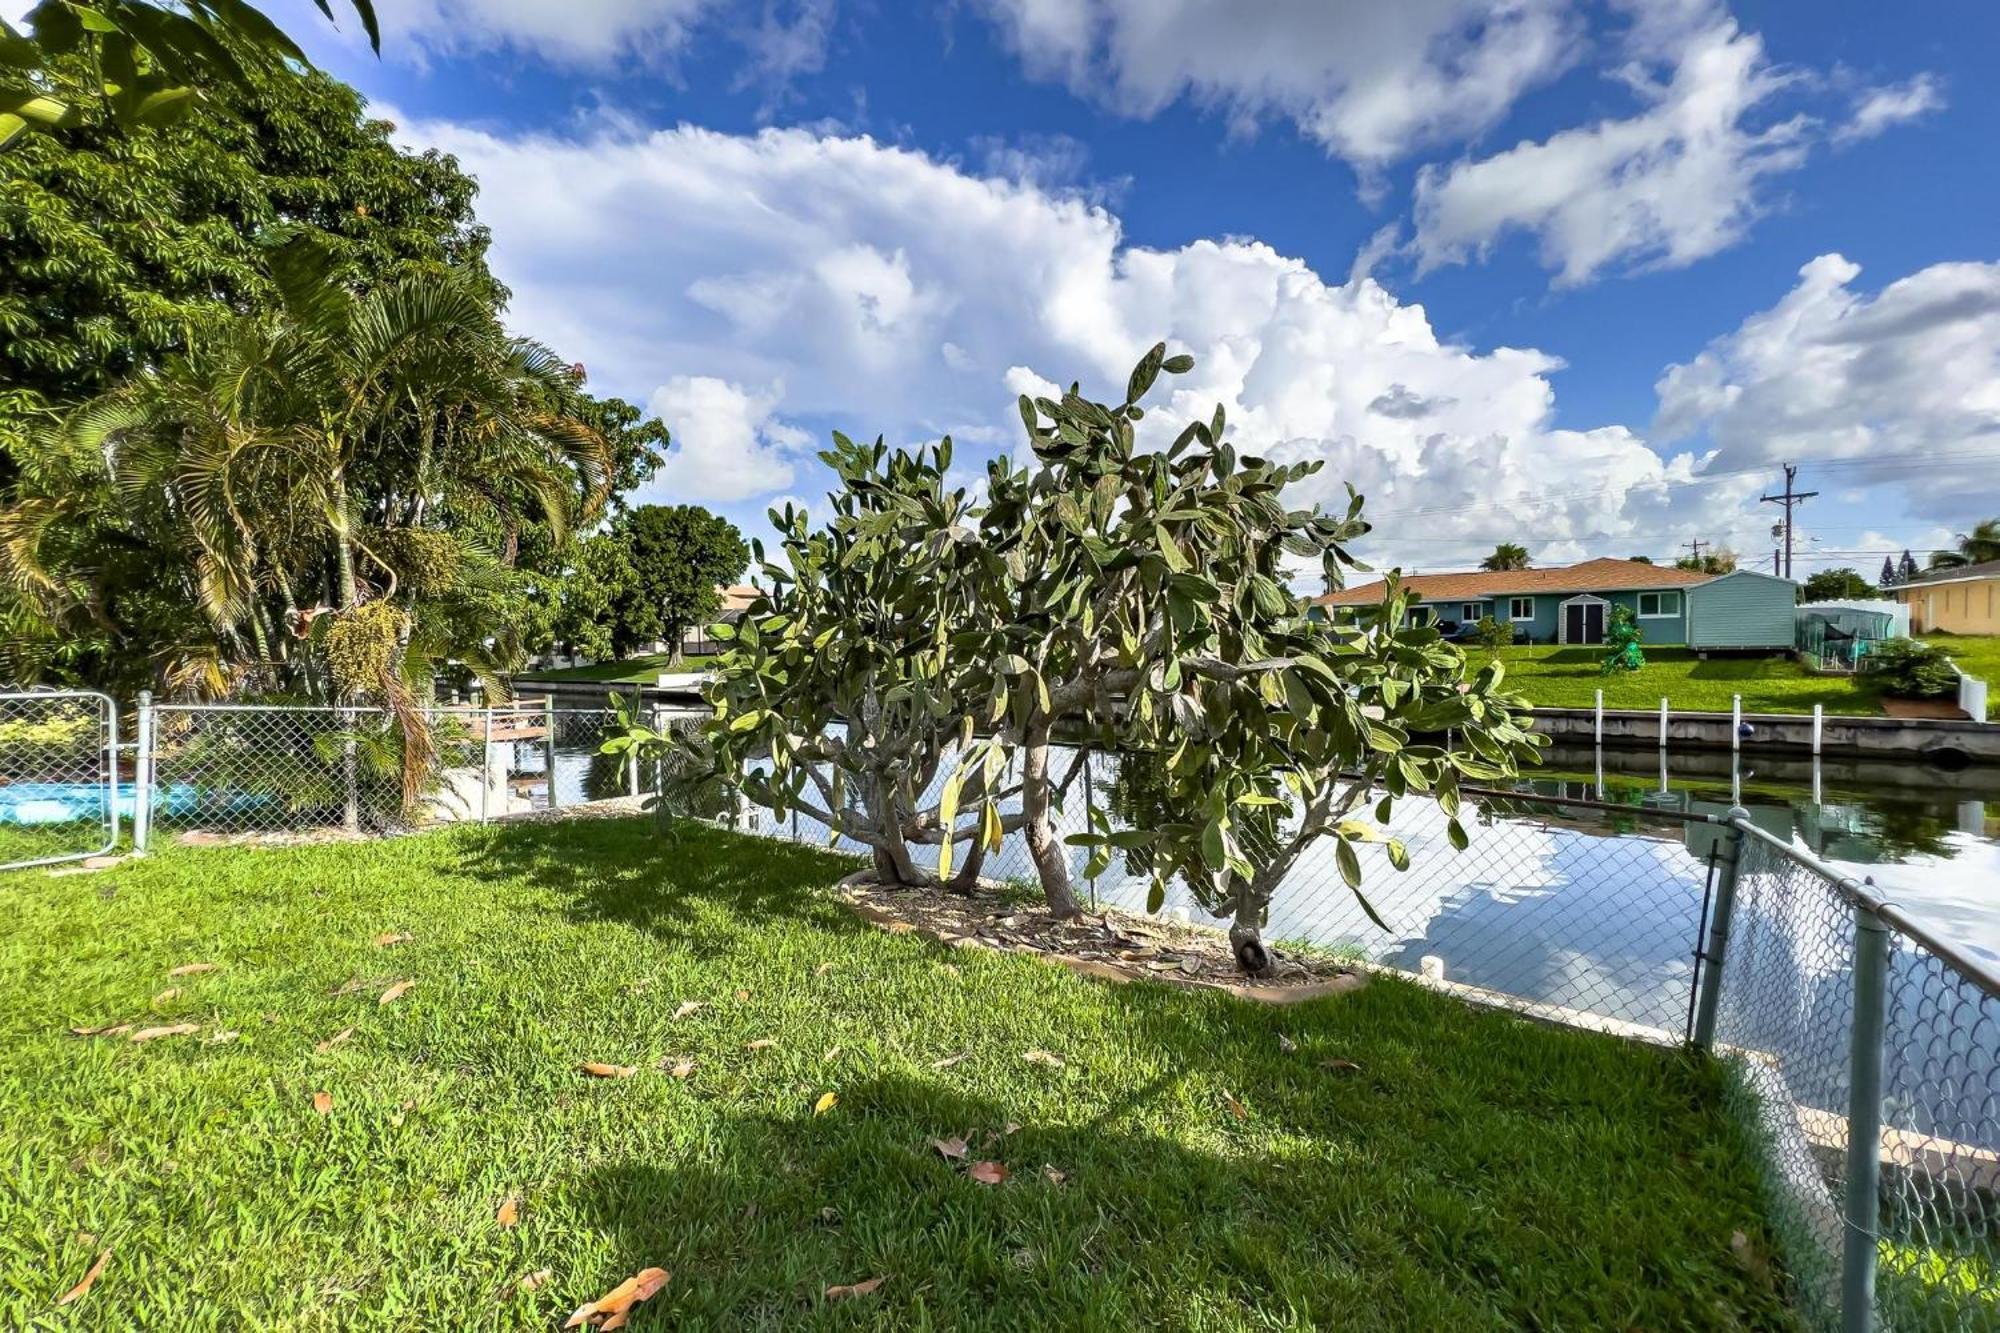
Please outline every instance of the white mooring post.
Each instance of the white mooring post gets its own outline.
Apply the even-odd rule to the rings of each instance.
[[[1601,747],[1603,739],[1603,722],[1604,702],[1603,691],[1600,687],[1595,692],[1594,725],[1594,744]]]
[[[1668,744],[1669,718],[1669,701],[1664,695],[1660,701],[1659,713],[1658,736],[1659,747],[1664,750]]]
[[[1821,754],[1823,731],[1823,705],[1815,704],[1813,714],[1811,749],[1813,756],[1817,757]]]
[[[1742,721],[1742,703],[1741,694],[1733,695],[1732,714],[1731,745],[1732,751],[1740,751],[1741,745]]]

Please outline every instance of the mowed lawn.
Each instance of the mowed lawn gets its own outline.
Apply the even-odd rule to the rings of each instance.
[[[673,665],[671,655],[662,653],[634,657],[571,668],[556,668],[526,672],[517,677],[521,681],[631,683],[651,685],[660,673],[668,671],[698,671],[704,669],[707,659],[699,657],[684,657],[679,665]]]
[[[1881,712],[1879,694],[1865,678],[1810,675],[1797,661],[1785,656],[1711,655],[1705,660],[1687,648],[1643,646],[1647,666],[1636,672],[1600,673],[1607,649],[1593,646],[1516,646],[1497,650],[1509,685],[1539,706],[1593,708],[1597,690],[1603,689],[1606,708],[1656,710],[1663,695],[1675,710],[1730,712],[1733,696],[1741,693],[1745,712],[1810,712],[1817,703],[1829,713],[1872,714]],[[1467,651],[1475,667],[1494,655],[1486,650],[1470,646]]]
[[[1288,1010],[1146,983],[1106,986],[1025,957],[956,950],[863,926],[823,891],[850,861],[692,826],[669,843],[644,819],[454,830],[380,842],[273,850],[170,848],[103,873],[0,875],[0,1326],[123,1329],[554,1329],[572,1309],[649,1265],[672,1274],[631,1328],[1554,1329],[1788,1327],[1748,1153],[1720,1108],[1720,1076],[1683,1055],[1477,1011],[1394,979]],[[199,1029],[142,1043],[68,1030],[126,1022]],[[100,1280],[60,1313],[54,1303],[108,1250]],[[630,1077],[591,1077],[583,1061],[631,1068]],[[975,1180],[971,1163],[999,1163],[1004,1180]]]
[[[1926,640],[1949,653],[1963,672],[1984,679],[1989,685],[2000,685],[2000,636],[1971,636],[1947,634],[1923,635]]]

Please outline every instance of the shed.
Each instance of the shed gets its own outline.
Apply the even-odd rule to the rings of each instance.
[[[1797,583],[1776,576],[1740,569],[1687,590],[1687,644],[1694,649],[1792,650],[1797,636]]]

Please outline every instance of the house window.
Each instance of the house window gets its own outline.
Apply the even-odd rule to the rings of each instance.
[[[1681,594],[1677,591],[1661,592],[1641,592],[1638,598],[1638,615],[1643,618],[1659,618],[1677,616],[1681,613]]]
[[[1515,621],[1525,621],[1532,620],[1534,615],[1534,599],[1530,597],[1515,597],[1510,599],[1509,608],[1509,619]]]
[[[1461,621],[1465,623],[1474,623],[1481,619],[1483,614],[1482,603],[1467,602],[1461,606]]]

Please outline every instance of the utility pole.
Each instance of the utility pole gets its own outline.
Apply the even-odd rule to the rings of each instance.
[[[1696,538],[1686,544],[1690,550],[1694,567],[1699,568],[1701,561],[1701,548],[1709,543],[1702,539]]]
[[[1816,496],[1819,492],[1794,492],[1793,485],[1797,470],[1795,465],[1786,462],[1783,466],[1785,486],[1784,494],[1778,496],[1768,495],[1760,496],[1760,502],[1781,504],[1784,509],[1783,533],[1784,541],[1784,562],[1783,577],[1789,579],[1792,575],[1794,527],[1793,520],[1793,508],[1807,499]]]

